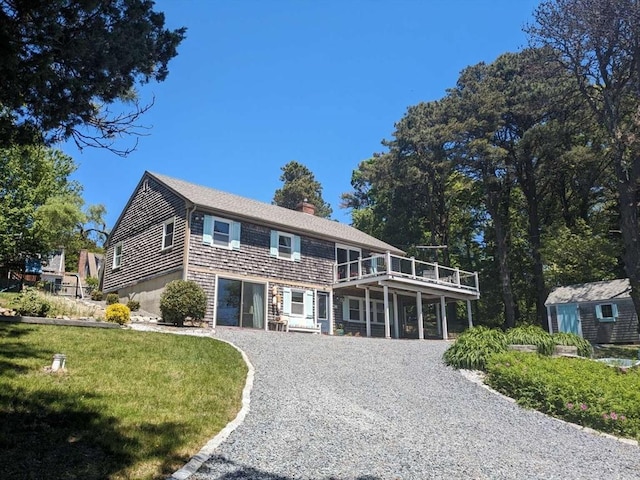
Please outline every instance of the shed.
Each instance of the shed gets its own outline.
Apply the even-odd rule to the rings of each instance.
[[[568,332],[577,334],[593,343],[638,343],[639,339],[638,326],[638,318],[630,294],[631,289],[628,279],[618,279],[614,280],[579,284],[555,288],[549,295],[545,303],[547,310],[550,333],[561,332]]]

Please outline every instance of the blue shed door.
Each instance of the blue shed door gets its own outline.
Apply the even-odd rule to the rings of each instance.
[[[580,325],[579,313],[577,304],[557,305],[557,312],[558,328],[560,332],[575,333],[573,334],[582,335]]]

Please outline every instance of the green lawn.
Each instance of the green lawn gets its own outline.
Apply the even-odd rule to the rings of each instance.
[[[0,461],[4,478],[134,479],[161,478],[179,468],[234,417],[239,409],[247,369],[238,352],[229,345],[206,338],[120,330],[0,323]],[[67,354],[67,369],[63,374],[47,373],[43,367],[50,366],[54,353]]]

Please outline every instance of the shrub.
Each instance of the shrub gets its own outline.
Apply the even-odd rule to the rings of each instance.
[[[91,299],[95,301],[102,301],[103,299],[103,292],[99,290],[93,290],[91,293]]]
[[[106,321],[122,325],[130,321],[130,312],[129,308],[125,305],[118,303],[114,303],[107,306],[105,313],[105,317]]]
[[[126,305],[132,311],[138,311],[140,307],[140,302],[135,300],[129,300]]]
[[[86,286],[89,287],[90,291],[92,292],[96,290],[98,288],[99,284],[99,279],[95,277],[86,277],[85,282]]]
[[[593,348],[589,341],[578,335],[572,333],[560,332],[552,335],[553,340],[555,345],[577,346],[578,350],[578,355],[584,357],[590,358],[593,353]]]
[[[29,288],[20,293],[17,299],[15,310],[19,316],[23,316],[46,317],[51,308],[51,304],[47,300],[42,294],[38,293],[35,289]]]
[[[551,335],[540,327],[533,325],[525,325],[509,329],[506,333],[507,342],[511,344],[535,345],[539,353],[545,355],[551,355],[553,352],[555,344]]]
[[[202,288],[196,283],[192,281],[177,280],[167,283],[164,291],[161,296],[160,305],[162,316],[165,322],[176,324],[182,326],[187,317],[194,321],[199,321],[203,319],[206,312],[207,300],[206,295]]]
[[[484,370],[486,367],[486,363],[490,356],[496,353],[505,352],[507,349],[507,343],[505,335],[502,331],[495,329],[489,329],[483,326],[479,326],[467,330],[462,333],[455,342],[443,355],[443,359],[446,364],[455,368]]]
[[[566,420],[575,423],[602,431],[636,439],[640,438],[640,368],[624,369],[614,368],[592,360],[566,357],[550,358],[518,352],[493,355],[487,365],[486,383],[498,391],[515,399],[522,406],[535,409]]]
[[[119,303],[119,297],[117,293],[108,293],[106,296],[106,301],[107,305],[111,305],[114,304]]]

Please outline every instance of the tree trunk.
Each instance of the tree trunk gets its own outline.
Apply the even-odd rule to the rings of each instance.
[[[633,159],[633,164],[626,170],[623,165],[623,154],[619,152],[614,162],[618,181],[620,223],[624,247],[623,257],[625,268],[631,287],[631,294],[637,317],[640,320],[640,227],[638,210],[640,209],[640,157]],[[637,330],[640,332],[640,322]]]
[[[487,209],[492,218],[494,226],[496,241],[496,252],[498,261],[500,280],[505,311],[505,328],[511,328],[515,327],[516,313],[515,302],[511,286],[510,271],[508,263],[508,226],[505,222],[505,218],[502,212],[508,212],[509,192],[505,196],[504,192],[489,192],[487,195]]]

